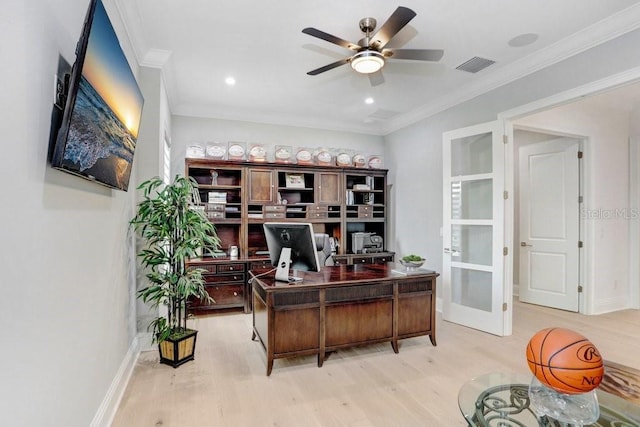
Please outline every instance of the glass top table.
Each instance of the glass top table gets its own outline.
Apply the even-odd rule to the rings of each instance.
[[[461,388],[458,395],[458,402],[460,410],[470,426],[486,427],[493,426],[567,427],[573,425],[558,421],[547,416],[537,416],[530,406],[529,391],[532,375],[509,373],[490,373],[475,378],[465,383]],[[640,406],[632,402],[598,389],[596,393],[600,408],[600,417],[597,422],[588,426],[609,427],[640,427]]]

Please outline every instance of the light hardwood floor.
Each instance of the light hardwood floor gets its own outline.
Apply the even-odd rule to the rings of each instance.
[[[251,340],[251,314],[213,315],[194,319],[193,326],[199,330],[195,360],[177,369],[158,364],[157,351],[142,352],[113,423],[114,427],[129,426],[234,426],[466,426],[457,406],[458,389],[469,379],[492,371],[529,373],[525,358],[525,347],[530,337],[539,330],[549,326],[567,327],[582,333],[594,343],[606,359],[640,369],[640,310],[629,310],[596,316],[587,316],[515,302],[513,336],[497,337],[437,319],[437,347],[432,346],[427,336],[400,341],[399,355],[393,352],[390,344],[373,345],[344,350],[331,354],[322,368],[317,368],[315,356],[276,360],[270,377],[266,376],[266,356],[260,344]]]

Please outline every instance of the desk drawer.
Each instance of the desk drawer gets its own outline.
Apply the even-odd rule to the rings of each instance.
[[[335,255],[333,256],[334,264],[337,265],[348,265],[349,263],[349,257],[347,256],[343,256]]]
[[[235,305],[240,306],[244,305],[244,285],[237,284],[239,285],[227,285],[211,286],[209,285],[205,286],[207,292],[215,301],[215,303],[210,303],[210,307],[213,307],[223,305]]]
[[[243,263],[235,263],[233,264],[221,264],[217,266],[217,272],[220,273],[245,272],[245,264]]]
[[[267,268],[272,268],[272,266],[270,260],[266,259],[265,260],[257,261],[252,261],[249,265],[249,270],[255,270]]]
[[[352,263],[355,264],[370,264],[374,262],[374,261],[373,257],[364,255],[353,255],[352,258]]]
[[[285,213],[286,211],[286,205],[267,205],[263,206],[263,212],[266,213],[272,213],[276,212],[281,213]]]
[[[323,211],[311,211],[307,212],[307,218],[311,219],[318,218],[328,218],[328,213],[327,211],[321,212]]]
[[[214,274],[216,275],[208,274],[204,275],[205,282],[208,284],[218,283],[216,284],[229,283],[244,283],[245,279],[245,275],[242,271],[238,273],[224,274]]]
[[[264,213],[264,218],[269,219],[281,219],[286,218],[286,213],[272,212],[268,212]]]
[[[382,255],[384,256],[379,256],[373,257],[373,262],[377,263],[382,264],[389,262],[393,262],[394,260],[394,256],[392,255]]]

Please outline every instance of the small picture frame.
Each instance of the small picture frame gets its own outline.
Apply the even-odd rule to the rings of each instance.
[[[301,188],[305,188],[305,184],[304,175],[300,173],[287,173],[286,176],[286,183],[285,181],[286,188],[296,188],[300,189]]]

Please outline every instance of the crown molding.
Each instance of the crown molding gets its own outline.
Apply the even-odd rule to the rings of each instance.
[[[140,65],[148,67],[155,68],[163,69],[165,65],[169,63],[172,53],[171,51],[159,49],[152,49],[147,50],[141,60]]]
[[[113,0],[117,11],[124,28],[128,41],[133,50],[134,55],[138,66],[142,65],[143,59],[146,53],[149,49],[145,39],[142,35],[140,30],[141,26],[141,21],[139,11],[134,2],[122,0]]]
[[[185,105],[181,103],[177,92],[170,51],[149,48],[139,29],[141,21],[138,6],[133,2],[122,0],[113,0],[117,8],[137,61],[139,65],[161,69],[172,114],[233,120],[350,132],[380,136],[384,136],[432,116],[504,85],[512,82],[634,30],[640,28],[640,4],[633,5],[561,40],[540,51],[535,52],[525,57],[476,80],[409,112],[401,114],[387,121],[351,123],[298,116],[276,114],[269,112],[232,108],[221,106]]]
[[[636,4],[604,19],[561,40],[542,50],[533,53],[511,64],[446,95],[412,111],[388,121],[383,127],[383,135],[396,131],[504,85],[512,82],[606,42],[621,36],[640,27],[640,4]]]
[[[346,124],[344,122],[297,116],[265,113],[264,111],[254,110],[249,110],[245,108],[234,108],[226,106],[216,106],[185,104],[173,105],[171,109],[172,114],[176,115],[193,117],[246,122],[284,126],[354,133],[377,136],[383,136],[382,128],[376,124],[366,123],[362,123],[362,125],[356,125],[352,123]]]

